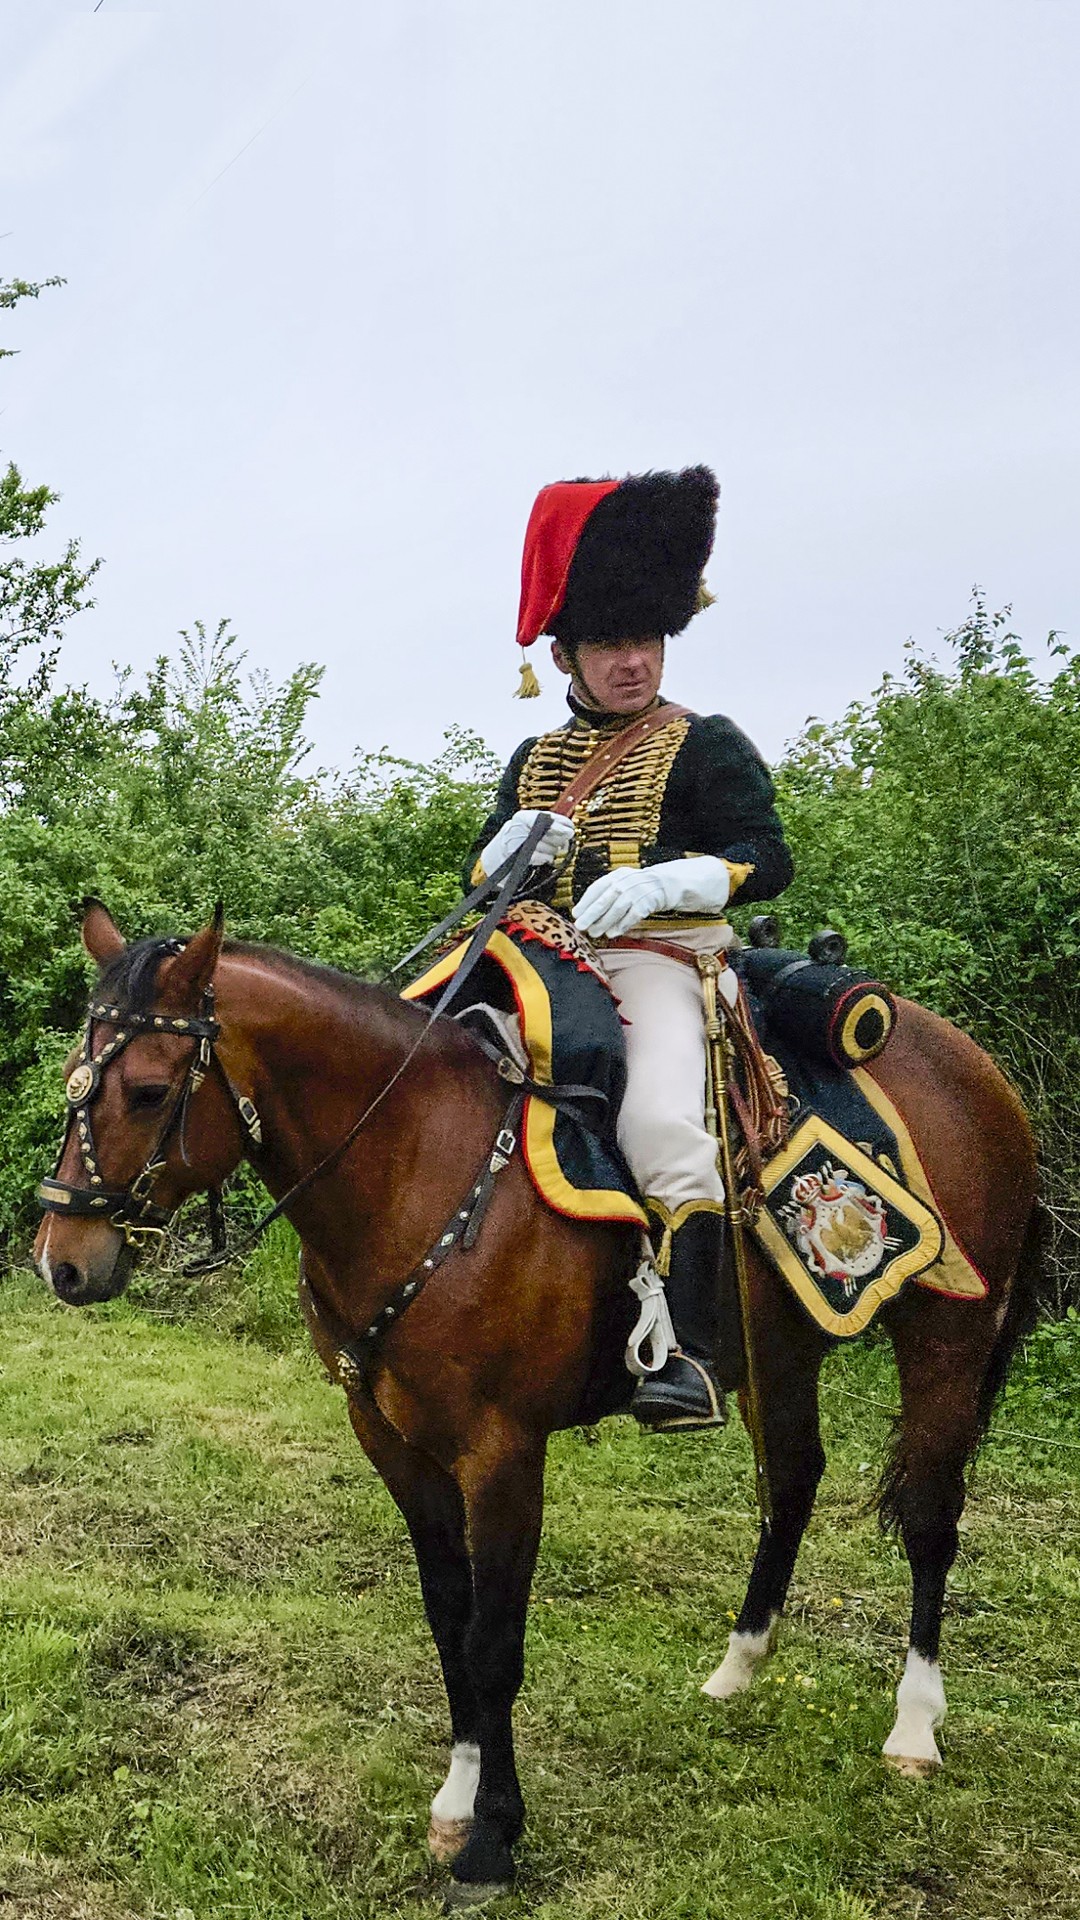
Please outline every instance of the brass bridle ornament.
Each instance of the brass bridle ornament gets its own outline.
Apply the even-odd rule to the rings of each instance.
[[[177,1134],[183,1159],[187,1161],[185,1134],[189,1105],[211,1069],[216,1069],[237,1113],[249,1150],[261,1146],[261,1124],[254,1103],[235,1089],[214,1048],[221,1029],[215,1016],[213,983],[204,989],[200,1015],[180,1016],[151,1011],[142,1013],[92,999],[78,1061],[66,1081],[67,1125],[54,1172],[39,1184],[36,1197],[43,1212],[102,1218],[123,1234],[128,1245],[139,1250],[161,1240],[178,1208],[164,1208],[153,1200],[153,1188],[167,1166],[167,1149]],[[187,1073],[174,1092],[155,1141],[142,1168],[128,1187],[107,1188],[99,1167],[90,1114],[106,1070],[135,1038],[148,1034],[178,1036],[194,1042]],[[88,1182],[80,1187],[58,1178],[73,1128]],[[92,1048],[96,1021],[111,1024],[116,1031],[95,1056]]]

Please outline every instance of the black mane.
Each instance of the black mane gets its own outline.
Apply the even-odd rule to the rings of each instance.
[[[182,951],[187,942],[183,937],[158,935],[144,938],[129,945],[101,971],[94,990],[94,997],[131,1013],[145,1013],[153,1010],[157,978],[162,962]],[[298,972],[326,985],[356,994],[370,988],[372,983],[328,965],[265,944],[228,939],[223,943],[222,954],[250,955],[284,972]]]

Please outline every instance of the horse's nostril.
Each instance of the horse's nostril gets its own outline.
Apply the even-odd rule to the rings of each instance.
[[[64,1262],[53,1267],[50,1275],[54,1292],[62,1299],[68,1299],[80,1288],[82,1277],[78,1268],[72,1263]]]

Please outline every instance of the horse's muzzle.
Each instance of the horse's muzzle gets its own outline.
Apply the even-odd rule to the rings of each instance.
[[[54,1293],[63,1303],[74,1307],[104,1302],[117,1296],[126,1285],[131,1262],[126,1248],[118,1258],[111,1274],[104,1278],[86,1277],[73,1263],[62,1263],[50,1274]],[[126,1271],[119,1272],[122,1265]]]
[[[61,1302],[68,1306],[78,1307],[105,1302],[118,1296],[127,1285],[135,1260],[134,1249],[119,1239],[110,1259],[105,1249],[94,1249],[98,1256],[84,1261],[64,1257],[64,1253],[77,1251],[63,1248],[48,1249],[40,1243],[36,1250],[38,1270]]]

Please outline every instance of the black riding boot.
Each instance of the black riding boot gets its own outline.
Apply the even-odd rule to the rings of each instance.
[[[630,1410],[643,1425],[659,1429],[692,1429],[721,1426],[725,1422],[724,1387],[738,1385],[741,1354],[737,1307],[731,1276],[724,1272],[725,1220],[720,1213],[704,1210],[691,1213],[671,1235],[670,1266],[664,1285],[678,1344],[660,1373],[642,1378],[634,1393]]]

